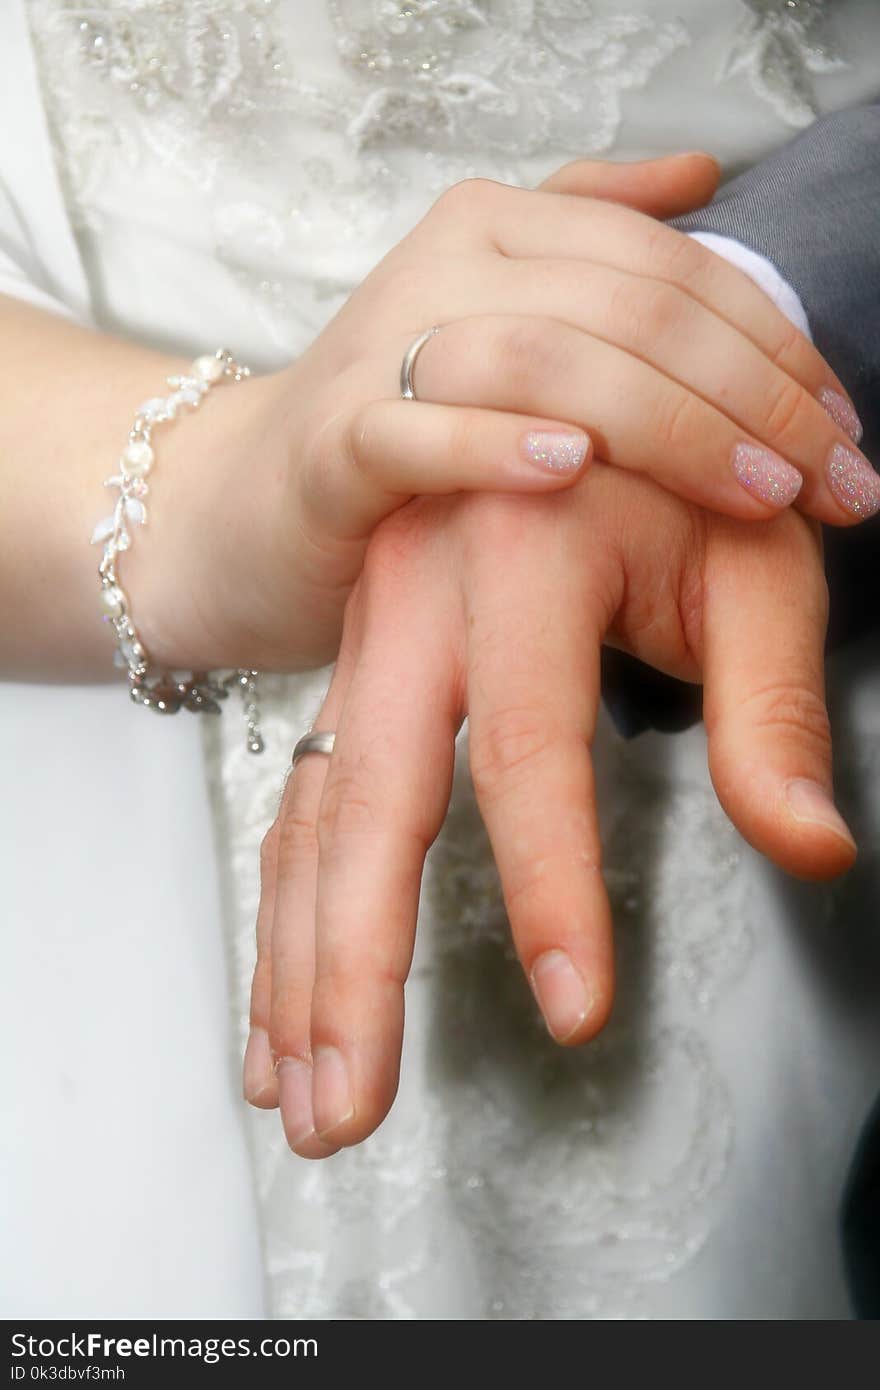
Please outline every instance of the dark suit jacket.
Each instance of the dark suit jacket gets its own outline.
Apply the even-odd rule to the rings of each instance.
[[[851,393],[866,432],[861,447],[880,467],[880,104],[870,104],[825,117],[773,156],[721,188],[711,205],[672,223],[685,231],[704,230],[732,237],[766,256],[796,290],[804,306],[816,344]],[[857,1318],[880,1319],[880,1100],[865,1125],[842,1204],[842,1230],[845,1260]],[[831,598],[830,644],[838,645],[877,629],[880,606],[880,514],[867,524],[847,529],[825,528],[826,560]],[[699,692],[652,671],[625,655],[608,651],[603,656],[606,698],[619,728],[630,735],[648,727],[671,730],[685,727],[699,717]]]
[[[674,220],[671,224],[685,231],[708,231],[734,238],[768,258],[801,297],[816,345],[850,391],[864,426],[863,450],[880,467],[880,102],[839,112],[820,120],[768,159],[722,187],[710,206]],[[834,646],[864,634],[875,624],[880,600],[880,516],[856,528],[825,528],[826,559],[831,595],[830,643]],[[668,730],[683,729],[700,717],[700,691],[652,672],[629,657],[608,650],[603,657],[606,699],[620,730],[631,735],[650,727]]]

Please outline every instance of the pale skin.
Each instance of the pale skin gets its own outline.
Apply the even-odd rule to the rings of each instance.
[[[322,664],[336,653],[347,606],[346,638],[320,725],[340,730],[332,764],[311,758],[289,785],[277,830],[268,837],[247,1093],[260,1106],[278,1103],[296,1151],[318,1156],[368,1134],[393,1098],[421,858],[445,811],[453,734],[464,713],[471,719],[476,779],[522,957],[552,1028],[564,1043],[586,1041],[606,1019],[612,995],[610,924],[600,875],[587,750],[595,711],[597,649],[606,633],[662,668],[706,681],[714,776],[724,806],[753,843],[791,870],[830,876],[850,864],[855,847],[833,808],[821,675],[824,581],[811,516],[844,526],[857,520],[828,489],[823,467],[831,449],[854,442],[818,402],[821,391],[846,392],[814,348],[739,271],[656,221],[712,196],[717,166],[700,156],[642,166],[571,165],[536,193],[476,181],[452,190],[380,265],[298,363],[265,377],[216,390],[204,407],[160,436],[153,520],[123,563],[140,630],[154,661],[168,668],[255,667],[293,671]],[[91,678],[109,673],[110,635],[97,620],[96,554],[85,543],[136,405],[187,363],[0,300],[0,334],[10,343],[0,424],[0,512],[7,529],[0,555],[0,669],[12,677]],[[795,510],[749,493],[730,466],[739,443],[770,451],[802,480]],[[729,641],[759,589],[791,596],[786,631],[764,650],[755,626]],[[581,465],[564,474],[535,464],[522,443],[532,433],[562,432],[585,443]],[[554,803],[543,825],[563,838],[523,857],[515,782],[527,771],[531,804]],[[433,320],[445,325],[419,358],[419,403],[397,400],[397,364],[412,338]],[[564,952],[585,992],[571,1028],[559,1027],[550,968]],[[403,679],[411,693],[387,748],[374,745],[374,709]],[[366,905],[359,960],[345,902]],[[796,814],[786,793],[793,782],[815,789]],[[744,783],[733,764],[747,755],[756,773]],[[337,1072],[312,1077],[316,1055]],[[766,730],[783,730],[771,759]],[[541,868],[521,884],[523,863]]]
[[[471,774],[496,858],[517,951],[552,1034],[564,1045],[582,1044],[600,1031],[612,1007],[614,981],[611,919],[601,874],[598,824],[589,753],[597,713],[600,645],[607,639],[681,679],[703,680],[711,772],[722,805],[748,841],[789,872],[812,878],[834,877],[853,864],[855,843],[833,804],[830,737],[823,688],[823,650],[827,605],[818,527],[791,509],[769,523],[719,515],[599,463],[571,492],[545,500],[485,496],[413,502],[376,530],[347,612],[343,642],[330,689],[314,727],[338,733],[333,758],[307,757],[288,781],[278,817],[265,842],[244,1094],[258,1107],[279,1106],[289,1145],[301,1156],[320,1159],[365,1138],[385,1116],[396,1090],[403,1025],[403,988],[411,960],[423,859],[444,818],[450,793],[455,734],[467,715]],[[441,361],[444,333],[428,345],[438,351],[418,379],[429,400],[467,392],[467,368],[457,377],[455,348]],[[555,387],[577,368],[575,350],[551,376]],[[520,399],[535,388],[531,372],[509,388]]]
[[[318,1159],[365,1138],[385,1116],[395,1094],[403,1026],[403,987],[411,959],[423,856],[442,824],[450,794],[454,735],[467,714],[471,773],[498,867],[515,946],[552,1033],[565,1046],[589,1041],[609,1017],[614,987],[612,923],[601,872],[598,824],[589,751],[598,710],[600,642],[607,639],[686,681],[702,679],[711,773],[721,804],[747,840],[784,869],[807,878],[831,878],[852,866],[856,846],[831,800],[831,745],[823,689],[823,645],[827,599],[817,527],[792,510],[766,525],[717,516],[673,497],[652,482],[597,464],[579,486],[556,498],[522,500],[495,496],[414,502],[378,528],[347,612],[343,643],[328,695],[314,727],[338,731],[332,758],[308,756],[288,780],[278,818],[265,840],[245,1093],[256,1106],[280,1105],[288,1143],[301,1156]]]
[[[575,483],[594,453],[626,469],[647,473],[691,500],[741,518],[767,519],[779,509],[742,488],[730,466],[731,449],[740,441],[773,450],[804,478],[797,505],[813,516],[845,526],[856,519],[835,500],[821,473],[833,445],[852,442],[816,399],[823,388],[846,394],[820,355],[743,274],[655,219],[706,201],[718,181],[716,163],[698,155],[634,166],[573,164],[535,192],[475,180],[452,189],[372,273],[301,359],[275,373],[216,390],[200,410],[156,434],[159,458],[148,504],[154,518],[119,567],[147,651],[165,669],[236,667],[294,670],[322,665],[337,651],[344,608],[376,524],[416,494],[487,490],[531,493],[563,490]],[[0,338],[11,346],[4,360],[0,487],[0,598],[11,619],[0,627],[0,672],[18,678],[93,678],[111,673],[112,634],[97,621],[97,552],[83,542],[105,509],[101,483],[113,471],[137,406],[188,364],[0,297]],[[584,447],[581,468],[552,472],[526,456],[524,438],[564,432]],[[417,364],[426,399],[417,406],[397,399],[399,361],[411,340],[432,321],[445,323]]]

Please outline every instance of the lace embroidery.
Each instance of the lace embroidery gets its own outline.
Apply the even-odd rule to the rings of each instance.
[[[644,86],[691,38],[681,18],[657,18],[644,3],[621,7],[570,0],[299,0],[125,0],[102,4],[73,0],[27,0],[48,114],[69,209],[94,280],[100,282],[100,239],[107,223],[120,216],[149,218],[149,178],[156,169],[180,180],[181,215],[200,223],[198,234],[250,299],[266,340],[284,355],[301,350],[386,247],[402,236],[443,187],[478,171],[515,184],[534,182],[537,156],[549,167],[579,153],[608,151],[618,136],[627,95]],[[752,20],[737,36],[724,74],[732,81],[747,75],[760,95],[797,124],[813,106],[806,75],[835,65],[822,41],[820,0],[752,0]],[[302,51],[317,33],[324,39],[320,52]]]
[[[722,68],[722,78],[745,74],[759,97],[768,102],[788,124],[798,127],[808,126],[819,113],[811,76],[834,72],[848,65],[835,49],[828,33],[828,18],[823,0],[744,0],[752,14],[744,21]]]
[[[642,85],[669,54],[689,41],[682,22],[661,23],[644,15],[623,14],[602,18],[579,0],[557,0],[553,3],[455,0],[430,0],[402,5],[376,0],[328,0],[337,30],[339,51],[349,68],[367,81],[368,93],[347,130],[358,148],[415,140],[421,145],[521,157],[569,143],[586,153],[610,148],[619,125],[621,92]]]
[[[670,762],[670,744],[657,735],[627,745],[602,724],[596,750],[599,797],[607,815],[606,870],[617,926],[620,995],[611,1026],[595,1045],[573,1053],[558,1049],[547,1037],[514,955],[497,877],[461,748],[449,818],[428,859],[419,939],[407,996],[408,1032],[400,1094],[389,1119],[367,1143],[320,1167],[290,1160],[274,1116],[250,1116],[261,1200],[268,1217],[267,1256],[275,1306],[281,1316],[336,1316],[375,1319],[439,1316],[480,1318],[637,1317],[651,1315],[651,1290],[687,1266],[713,1228],[735,1137],[731,1099],[701,1033],[703,1016],[735,983],[754,956],[765,931],[749,896],[736,836],[716,804],[704,767],[692,776]],[[234,854],[226,889],[235,905],[235,973],[243,1006],[252,966],[259,839],[274,812],[284,770],[282,753],[273,774],[254,781],[236,741],[217,726],[207,731]],[[263,701],[269,749],[287,749],[314,719],[327,678],[321,673],[296,680],[270,679]],[[382,1249],[382,1267],[372,1278],[357,1253],[372,1246]],[[687,735],[700,761],[702,733]]]
[[[740,979],[764,939],[734,835],[715,802],[704,769],[691,776],[674,760],[701,738],[626,745],[604,728],[596,752],[600,800],[606,811],[607,876],[619,930],[621,994],[613,1025],[595,1048],[565,1053],[547,1041],[512,953],[497,879],[465,769],[459,766],[451,815],[430,857],[418,949],[408,995],[411,1016],[400,1098],[390,1119],[368,1144],[320,1166],[295,1162],[282,1144],[276,1115],[249,1116],[275,1309],[280,1316],[396,1318],[438,1315],[438,1296],[450,1299],[450,1317],[638,1317],[652,1312],[650,1292],[687,1267],[717,1221],[734,1135],[732,1101],[707,1044],[707,1017]],[[273,344],[305,342],[326,316],[327,303],[362,277],[377,243],[403,233],[394,212],[413,188],[426,203],[440,187],[477,170],[520,182],[525,158],[551,150],[606,150],[616,139],[625,100],[689,40],[681,20],[658,21],[639,6],[588,5],[569,0],[180,0],[29,0],[32,29],[69,206],[80,230],[99,239],[112,185],[129,216],[149,215],[149,178],[181,181],[183,206],[204,218],[207,247],[247,289]],[[242,1034],[252,965],[259,840],[273,816],[289,749],[314,717],[326,680],[317,676],[266,684],[267,765],[255,770],[226,728],[206,730],[227,879],[234,996]],[[752,1],[724,75],[747,76],[761,96],[796,123],[811,108],[809,77],[836,61],[822,41],[820,0]],[[324,25],[334,63],[319,81],[299,53],[299,34]],[[381,1268],[362,1254],[381,1244]]]
[[[327,320],[326,303],[349,293],[376,259],[370,248],[398,239],[443,188],[481,169],[509,182],[529,182],[522,161],[548,149],[559,150],[559,158],[610,148],[620,125],[624,93],[644,84],[665,58],[688,40],[683,24],[626,13],[603,18],[576,1],[429,0],[403,5],[379,0],[317,0],[295,4],[270,0],[129,0],[98,6],[78,0],[29,0],[31,23],[60,170],[73,220],[83,239],[100,236],[116,188],[128,180],[130,207],[143,197],[138,176],[153,165],[181,176],[197,193],[214,253],[252,299],[270,341],[294,352]],[[317,81],[310,63],[298,56],[299,37],[324,25],[338,56]],[[352,250],[363,247],[363,263],[352,267]],[[299,319],[303,332],[292,337],[290,325]]]
[[[189,151],[175,140],[162,145],[163,162],[182,163],[204,180],[217,171],[190,157],[206,139],[218,156],[217,136],[228,144],[237,121],[256,126],[268,115],[295,110],[345,131],[354,150],[414,139],[420,148],[493,151],[517,158],[574,140],[578,148],[605,149],[612,143],[620,118],[620,93],[642,85],[667,55],[688,41],[684,24],[625,13],[603,18],[578,0],[542,0],[510,4],[497,0],[412,0],[404,6],[384,0],[326,0],[349,81],[339,75],[322,89],[293,58],[296,25],[285,40],[284,7],[275,0],[130,0],[98,7],[73,0],[31,0],[32,26],[53,81],[47,85],[54,109],[68,133],[77,113],[69,108],[69,61],[125,94],[134,113],[153,116],[161,130],[172,112],[187,117]],[[97,106],[79,132],[85,148],[93,147],[85,126],[101,119]]]

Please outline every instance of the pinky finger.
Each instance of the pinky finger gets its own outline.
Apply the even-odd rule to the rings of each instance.
[[[592,455],[592,441],[581,428],[551,420],[496,410],[408,400],[381,399],[363,406],[350,421],[334,462],[304,477],[307,499],[322,515],[332,516],[337,534],[342,528],[356,535],[366,534],[402,502],[415,495],[445,495],[463,491],[548,492],[565,487],[581,476]]]

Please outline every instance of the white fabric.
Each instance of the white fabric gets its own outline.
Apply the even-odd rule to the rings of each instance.
[[[39,285],[39,270],[27,246],[21,243],[16,244],[16,233],[20,226],[18,215],[4,187],[0,184],[0,227],[3,231],[6,245],[0,240],[0,294],[9,295],[70,318],[76,317],[72,310]]]
[[[85,322],[90,314],[90,294],[54,170],[44,111],[38,88],[30,44],[26,16],[18,0],[3,6],[0,18],[0,53],[3,59],[3,81],[0,85],[0,129],[5,133],[0,145],[0,281],[3,292],[14,293],[47,307],[61,308]]]
[[[546,1040],[509,952],[498,887],[462,759],[450,820],[431,856],[412,981],[401,1093],[391,1118],[369,1144],[317,1166],[288,1155],[273,1115],[248,1115],[272,1312],[285,1317],[845,1317],[835,1218],[844,1165],[876,1082],[878,1017],[860,944],[834,917],[858,899],[789,887],[745,850],[716,807],[706,774],[702,731],[623,744],[603,723],[596,758],[621,956],[621,998],[611,1029],[593,1049],[563,1054]],[[860,3],[779,5],[769,0],[579,5],[460,0],[400,8],[371,0],[125,0],[113,6],[29,0],[40,86],[17,94],[23,120],[48,112],[67,218],[37,200],[23,218],[37,261],[82,309],[68,254],[72,227],[92,312],[99,324],[193,351],[225,342],[260,368],[303,348],[367,271],[451,180],[475,172],[532,183],[576,152],[610,152],[622,158],[703,144],[736,168],[781,143],[813,114],[871,94],[880,9]],[[265,759],[248,758],[234,715],[205,729],[218,855],[212,863],[194,722],[156,723],[112,692],[45,691],[25,713],[15,686],[4,690],[4,728],[18,753],[7,776],[3,882],[9,886],[5,1015],[14,1025],[10,1167],[5,1306],[17,1312],[253,1312],[259,1305],[249,1194],[239,1164],[241,1111],[229,1079],[216,922],[218,871],[240,1036],[252,957],[258,839],[270,820],[291,746],[311,721],[326,675],[269,683]],[[850,722],[876,789],[876,710],[856,683]],[[47,173],[37,157],[31,170],[0,165],[21,210]],[[134,1101],[120,1101],[122,1074],[151,1107],[151,1135],[137,1145]],[[22,42],[19,3],[0,10],[0,53]],[[92,1210],[91,1241],[78,1241],[71,1207]],[[150,1031],[157,979],[165,979],[160,1038]],[[99,1071],[97,1041],[104,1025],[109,1056]],[[74,750],[60,739],[75,708]],[[113,840],[98,835],[109,802]]]
[[[3,906],[0,939],[0,1012],[4,1025],[0,1086],[3,1102],[0,1219],[4,1257],[0,1299],[2,1317],[263,1317],[260,1249],[249,1169],[237,1108],[238,1076],[224,1043],[230,1025],[212,830],[204,796],[199,743],[187,725],[145,721],[115,688],[73,690],[0,685],[0,763],[5,774],[0,816]]]
[[[801,300],[794,289],[784,278],[773,263],[764,256],[733,238],[726,237],[710,232],[697,231],[688,234],[714,253],[722,256],[740,269],[756,283],[801,332],[812,338],[809,322]]]
[[[227,1045],[230,1023],[216,852],[196,728],[143,720],[118,688],[70,689],[0,683],[0,760],[5,784],[0,810],[0,1006],[5,1028],[0,1071],[0,1245],[6,1256],[0,1283],[0,1316],[5,1318],[144,1317],[259,1318],[266,1314],[261,1250],[251,1172],[241,1125],[238,1069]],[[0,129],[7,133],[0,143],[0,291],[85,322],[90,319],[90,296],[52,163],[23,11],[15,4],[0,7]]]

